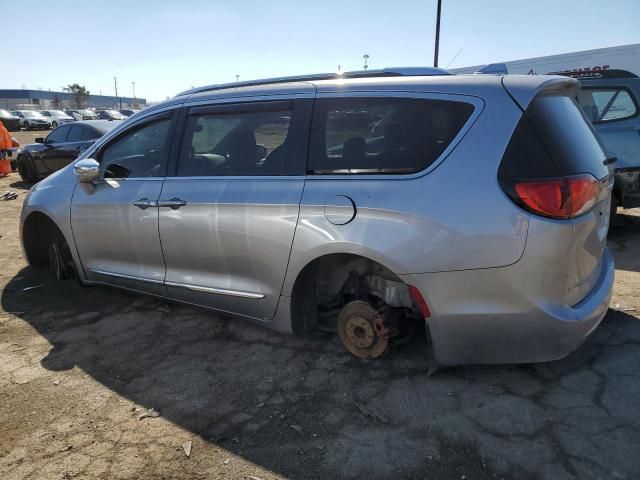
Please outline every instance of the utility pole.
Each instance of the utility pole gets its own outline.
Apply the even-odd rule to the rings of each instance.
[[[435,39],[434,62],[434,67],[438,68],[439,45],[440,32],[441,10],[441,0],[437,0],[437,7],[436,26]]]
[[[134,101],[136,100],[135,87],[135,83],[137,82],[133,81],[132,80],[132,85],[133,95]]]
[[[115,76],[113,77],[114,79],[115,95],[118,100],[120,110],[122,108],[120,98],[119,100],[117,85],[117,77]]]
[[[371,57],[367,54],[365,54],[363,55],[364,63],[364,70],[366,71],[368,68],[368,63],[367,65],[368,59]]]
[[[236,79],[236,83],[240,82],[239,81],[239,75],[237,74],[235,75]]]

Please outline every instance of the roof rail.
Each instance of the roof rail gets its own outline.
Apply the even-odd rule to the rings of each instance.
[[[251,80],[240,82],[234,82],[222,84],[216,84],[190,89],[177,94],[176,97],[184,96],[202,92],[219,90],[242,87],[272,84],[339,79],[368,78],[383,77],[414,76],[423,76],[454,75],[450,72],[443,69],[432,67],[398,67],[396,68],[388,68],[373,70],[365,70],[340,73],[325,73],[271,78]]]
[[[550,74],[560,75],[578,79],[595,79],[618,78],[638,78],[638,75],[626,70],[616,69],[590,69],[592,70],[571,71],[550,72]]]

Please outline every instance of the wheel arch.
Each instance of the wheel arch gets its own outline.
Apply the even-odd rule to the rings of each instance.
[[[340,265],[345,266],[360,262],[362,267],[378,271],[388,277],[400,282],[405,283],[398,274],[396,269],[390,267],[391,262],[387,262],[381,255],[371,255],[370,252],[341,250],[339,251],[325,252],[321,254],[310,256],[291,276],[290,289],[286,295],[291,297],[290,306],[291,329],[295,335],[301,335],[314,329],[317,324],[317,315],[316,282],[320,268],[332,265]]]
[[[47,265],[48,258],[48,254],[47,250],[51,239],[57,235],[63,239],[70,245],[62,230],[50,216],[40,211],[31,211],[24,220],[21,227],[21,236],[24,255],[29,265],[36,267],[42,267]]]

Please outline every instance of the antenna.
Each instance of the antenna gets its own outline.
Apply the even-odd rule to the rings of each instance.
[[[449,67],[454,61],[463,50],[463,48],[461,48],[454,56],[451,60],[447,65],[445,68],[449,68]]]

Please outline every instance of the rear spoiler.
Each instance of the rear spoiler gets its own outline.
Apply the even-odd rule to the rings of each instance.
[[[535,97],[542,93],[549,93],[574,97],[581,86],[577,79],[559,76],[535,75],[510,75],[502,77],[502,85],[519,107],[524,111]]]

